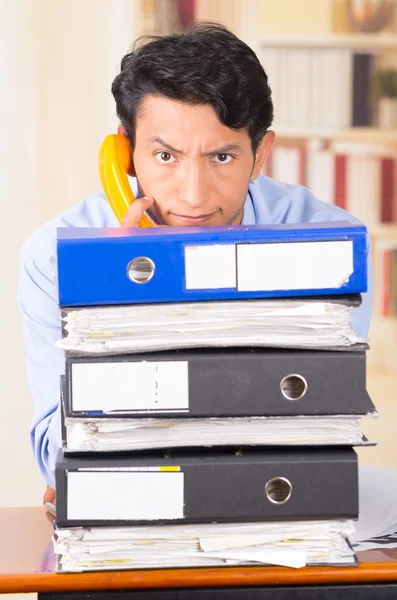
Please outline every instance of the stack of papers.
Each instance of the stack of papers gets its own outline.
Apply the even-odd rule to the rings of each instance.
[[[397,470],[373,465],[362,465],[359,469],[359,494],[360,516],[356,526],[356,531],[352,539],[352,543],[362,542],[368,540],[393,534],[397,531]]]
[[[362,445],[368,442],[361,432],[358,417],[344,416],[330,417],[270,417],[170,419],[154,418],[83,418],[69,417],[65,418],[68,451],[90,452],[95,451],[127,451],[160,448],[170,448],[192,446],[289,445]]]
[[[391,550],[397,548],[397,531],[396,533],[372,538],[370,539],[359,542],[353,544],[354,551],[359,552],[371,550]]]
[[[356,565],[356,557],[347,539],[354,531],[354,523],[350,521],[289,522],[246,524],[222,524],[155,527],[57,529],[53,544],[58,558],[58,570],[64,572],[123,569],[167,568],[271,564],[298,568],[308,565],[324,564],[335,565]]]
[[[63,318],[66,337],[57,344],[64,349],[75,353],[110,354],[151,351],[192,347],[255,346],[299,348],[328,348],[347,347],[357,344],[365,344],[366,340],[359,337],[350,323],[352,303],[345,299],[311,299],[265,300],[135,305],[66,310]]]

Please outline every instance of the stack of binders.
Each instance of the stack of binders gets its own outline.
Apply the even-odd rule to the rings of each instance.
[[[309,564],[357,564],[348,539],[354,532],[354,520],[358,518],[358,464],[353,446],[369,443],[360,430],[360,418],[377,414],[366,390],[366,341],[358,336],[351,323],[352,309],[359,306],[367,285],[366,228],[345,223],[326,223],[295,226],[122,229],[58,229],[59,298],[65,334],[59,344],[65,351],[66,369],[61,385],[63,412],[63,446],[56,465],[57,515],[56,546],[60,571],[272,564],[300,567]]]

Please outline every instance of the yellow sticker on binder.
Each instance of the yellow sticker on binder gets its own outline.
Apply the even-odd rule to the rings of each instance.
[[[178,466],[164,466],[159,468],[160,472],[178,472],[180,471],[180,467]]]

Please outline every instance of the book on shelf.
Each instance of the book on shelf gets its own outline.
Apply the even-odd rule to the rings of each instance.
[[[324,48],[318,47],[306,48],[263,47],[258,54],[269,80],[275,109],[275,127],[292,131],[306,129],[316,131],[345,129],[351,127],[360,127],[374,125],[375,116],[373,108],[371,84],[375,66],[375,57],[372,53],[348,48]]]
[[[397,239],[395,240],[379,240],[375,246],[374,251],[374,263],[376,275],[375,287],[375,296],[374,303],[378,314],[383,317],[397,317]]]
[[[367,225],[370,231],[372,227],[377,228],[385,224],[397,224],[397,142],[395,149],[386,144],[365,144],[350,141],[336,140],[326,147],[316,140],[309,140],[305,145],[297,144],[292,146],[276,145],[266,166],[264,173],[272,178],[291,184],[306,185],[318,199],[343,208]]]

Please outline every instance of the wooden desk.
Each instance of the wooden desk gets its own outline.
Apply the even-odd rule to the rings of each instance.
[[[52,548],[51,539],[53,530],[51,517],[41,507],[27,508],[0,509],[0,593],[39,592],[42,599],[68,598],[75,591],[74,598],[87,598],[88,591],[92,600],[100,597],[104,600],[114,597],[115,593],[103,593],[107,590],[118,590],[117,597],[141,600],[161,599],[166,600],[194,598],[198,600],[220,599],[250,600],[295,598],[304,599],[336,598],[364,600],[371,598],[397,599],[397,550],[361,552],[359,567],[309,567],[298,570],[278,567],[219,568],[105,572],[100,573],[58,574],[54,572],[55,559]]]

